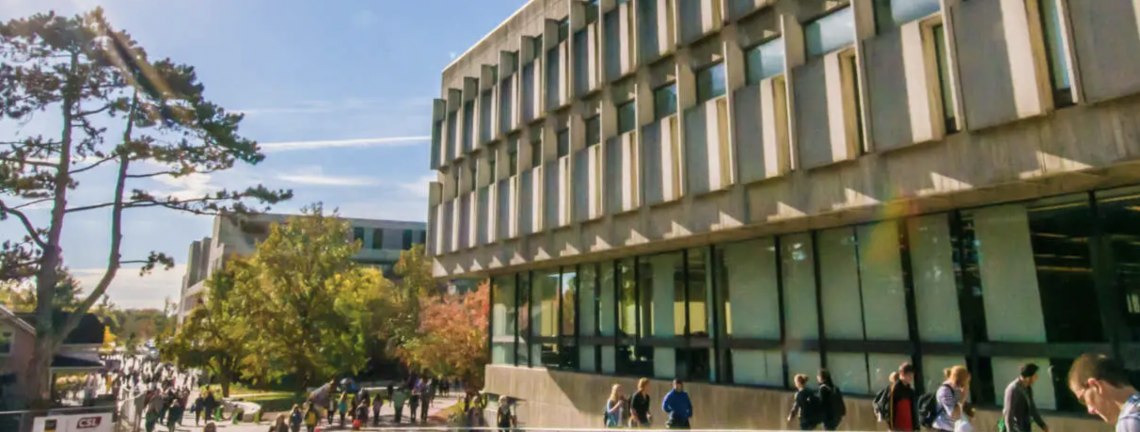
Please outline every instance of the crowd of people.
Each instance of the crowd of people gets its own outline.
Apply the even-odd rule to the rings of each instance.
[[[292,432],[299,432],[302,427],[311,432],[324,422],[328,425],[347,426],[358,429],[369,424],[377,425],[381,422],[380,413],[383,406],[388,403],[393,410],[393,422],[398,425],[404,421],[404,407],[408,408],[407,414],[410,424],[427,422],[430,407],[435,403],[437,397],[448,396],[453,386],[452,381],[413,376],[398,384],[390,384],[382,391],[377,391],[373,394],[349,380],[342,381],[339,385],[333,380],[312,392],[304,403],[293,407],[286,419],[276,422],[274,428],[280,427]]]
[[[943,382],[925,394],[919,394],[915,387],[915,367],[910,363],[903,363],[889,378],[889,384],[877,393],[871,404],[876,416],[891,431],[903,432],[926,430],[945,432],[973,432],[977,412],[969,399],[971,374],[965,366],[954,366],[943,370]],[[1072,363],[1068,377],[1069,388],[1090,413],[1116,425],[1116,432],[1140,432],[1140,394],[1131,382],[1129,373],[1120,362],[1103,355],[1085,354]],[[841,388],[835,384],[828,369],[820,369],[814,378],[818,384],[815,389],[808,388],[809,376],[800,373],[793,377],[795,389],[786,421],[802,430],[837,430],[848,412]],[[1005,388],[1001,415],[997,425],[988,425],[977,430],[997,429],[1002,432],[1030,432],[1034,424],[1044,432],[1049,432],[1049,427],[1041,415],[1034,400],[1033,387],[1039,378],[1040,368],[1037,364],[1027,363],[1021,366],[1018,374]],[[612,385],[603,416],[605,427],[651,428],[652,421],[649,378],[638,380],[636,393],[628,397],[620,384]],[[661,409],[667,416],[665,427],[671,429],[688,429],[693,415],[693,405],[680,380],[674,380],[671,389],[662,400]],[[517,419],[503,396],[500,400],[499,428],[505,429],[517,426]]]

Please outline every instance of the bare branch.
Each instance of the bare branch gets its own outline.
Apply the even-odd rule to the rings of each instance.
[[[39,232],[32,224],[25,214],[19,210],[9,207],[0,200],[0,213],[7,215],[15,215],[23,224],[30,238],[34,241],[42,248],[47,248],[47,244],[40,236]]]
[[[42,167],[57,168],[57,163],[46,161],[39,161],[26,159],[22,159],[12,158],[0,156],[0,162],[10,162],[19,164],[23,164]]]
[[[28,202],[12,207],[12,209],[19,209],[23,208],[40,203],[48,201],[51,201],[55,198],[51,197],[47,197],[49,198],[45,198]]]
[[[168,175],[175,176],[185,174],[181,171],[160,171],[144,174],[133,174],[127,175],[127,178],[135,179],[136,178],[146,178],[159,176],[164,175]]]
[[[86,116],[100,113],[112,108],[112,104],[107,104],[101,108],[94,110],[86,111],[82,111],[75,114],[76,117],[82,117]]]
[[[72,213],[91,210],[102,208],[110,207],[114,205],[114,203],[103,203],[99,204],[78,207],[65,209],[65,213]]]
[[[68,174],[73,175],[87,171],[96,167],[108,161],[116,159],[116,156],[112,155],[95,162],[90,165],[70,171]]]

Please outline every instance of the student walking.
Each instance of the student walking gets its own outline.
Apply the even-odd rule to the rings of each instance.
[[[383,405],[383,398],[378,394],[373,398],[372,405],[372,419],[374,425],[378,425],[380,420],[380,412]]]
[[[999,424],[999,429],[1008,432],[1031,432],[1031,421],[1037,424],[1043,431],[1048,432],[1049,428],[1040,415],[1034,400],[1032,387],[1038,379],[1038,367],[1034,362],[1021,365],[1019,376],[1008,385],[1004,393],[1002,418]]]
[[[820,369],[817,375],[817,381],[820,385],[819,390],[819,396],[822,408],[822,422],[825,431],[835,431],[846,413],[846,407],[841,390],[833,383],[830,373],[827,369]]]
[[[195,426],[197,427],[201,418],[203,414],[204,407],[203,406],[203,399],[201,395],[196,397],[191,409],[194,414],[195,418]]]
[[[903,363],[897,373],[897,378],[892,382],[888,396],[889,405],[887,416],[888,430],[896,432],[910,432],[919,430],[916,397],[916,393],[913,387],[915,372],[914,366],[909,363]]]
[[[1086,406],[1089,413],[1100,417],[1107,423],[1115,423],[1115,432],[1140,432],[1140,393],[1130,381],[1128,373],[1119,361],[1100,354],[1084,354],[1072,363],[1068,377],[1069,386],[1079,402]]]
[[[693,416],[693,407],[688,394],[683,389],[683,382],[679,379],[674,379],[671,391],[667,393],[662,402],[662,410],[669,416],[665,426],[670,429],[689,429],[691,426],[691,419]]]
[[[808,376],[803,374],[796,374],[793,379],[794,384],[797,390],[794,395],[792,407],[787,418],[788,423],[798,416],[800,431],[815,430],[821,421],[822,413],[821,403],[818,395],[806,387],[808,380]]]
[[[938,414],[933,423],[933,428],[938,431],[949,432],[955,432],[958,422],[962,421],[969,422],[963,414],[963,409],[968,390],[970,375],[964,366],[953,366],[949,372],[949,379],[941,385],[936,394],[939,410]]]
[[[651,401],[649,393],[649,388],[650,382],[648,378],[641,378],[638,382],[637,387],[637,391],[631,399],[630,406],[631,413],[630,422],[630,427],[647,428],[650,426],[650,411]]]
[[[402,412],[407,396],[406,391],[402,388],[397,388],[393,396],[394,422],[398,425],[401,421],[402,416]]]
[[[409,415],[411,423],[415,423],[417,418],[417,414],[420,403],[422,389],[421,384],[417,382],[413,387],[410,397],[409,401],[410,411]]]
[[[167,426],[170,432],[174,432],[176,426],[183,416],[184,412],[180,399],[175,398],[167,412],[168,416],[166,420]]]
[[[300,406],[295,404],[292,408],[289,415],[289,424],[291,432],[299,432],[303,421],[303,414],[301,410]]]
[[[309,402],[307,405],[304,416],[305,418],[304,422],[306,427],[307,432],[314,432],[320,420],[320,414],[315,403]]]
[[[610,396],[606,403],[605,412],[605,426],[611,428],[622,427],[625,423],[626,401],[620,384],[613,384]]]
[[[421,422],[426,422],[430,406],[434,399],[433,380],[428,380],[422,385],[421,394],[421,407],[420,416]]]
[[[517,427],[517,418],[514,413],[513,409],[507,396],[500,395],[497,410],[497,419],[496,424],[500,431],[504,431]]]
[[[337,410],[339,414],[339,423],[340,427],[344,427],[349,406],[348,401],[348,392],[342,393],[337,406]]]

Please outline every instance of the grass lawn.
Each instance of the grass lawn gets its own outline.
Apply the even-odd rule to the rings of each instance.
[[[304,395],[298,396],[291,393],[281,392],[267,393],[241,397],[242,400],[259,404],[262,408],[262,412],[265,413],[289,411],[294,404],[300,404],[304,402]]]

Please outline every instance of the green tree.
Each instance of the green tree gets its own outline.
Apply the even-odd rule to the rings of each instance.
[[[399,350],[419,336],[421,306],[425,296],[442,294],[444,286],[433,279],[430,259],[426,257],[424,245],[414,245],[413,248],[401,252],[401,257],[394,269],[399,281],[381,296],[381,313],[377,315],[377,321],[373,326],[379,330],[380,336],[386,340],[386,352],[392,356],[399,356]]]
[[[292,217],[285,223],[272,225],[267,239],[259,245],[251,264],[258,280],[255,289],[249,293],[257,299],[247,312],[256,331],[251,342],[251,354],[244,363],[252,374],[272,379],[291,374],[303,388],[345,373],[354,373],[366,365],[368,358],[367,342],[375,336],[373,328],[381,294],[390,284],[379,270],[359,267],[351,259],[361,246],[350,239],[350,224],[334,215],[326,216],[318,205],[304,209],[302,216]]]
[[[158,345],[162,357],[185,368],[203,369],[219,379],[224,397],[229,397],[230,385],[239,375],[242,362],[248,354],[248,343],[250,339],[251,329],[247,313],[251,299],[246,293],[256,282],[249,263],[240,259],[230,259],[222,269],[213,272],[205,282],[205,302],[194,309],[185,320],[182,329]]]
[[[167,60],[152,61],[128,33],[114,29],[99,8],[84,14],[67,18],[48,13],[0,23],[0,122],[28,122],[33,115],[52,115],[60,130],[50,135],[27,133],[0,143],[0,219],[15,219],[25,231],[23,237],[0,244],[0,266],[6,279],[34,278],[37,296],[36,342],[32,359],[19,381],[27,399],[37,406],[48,402],[49,363],[65,337],[79,324],[79,319],[100,299],[123,265],[138,264],[144,274],[160,265],[170,268],[174,262],[164,253],[152,252],[146,257],[121,257],[125,210],[158,209],[204,214],[252,211],[245,203],[273,204],[292,195],[290,191],[275,191],[259,186],[236,191],[222,190],[195,196],[153,194],[134,182],[159,177],[175,178],[227,170],[239,162],[255,165],[264,159],[255,142],[237,134],[243,116],[229,112],[206,99],[193,67]],[[63,259],[61,241],[68,216],[85,217],[93,211],[109,214],[107,261],[103,275],[60,327],[52,323],[52,312]],[[69,204],[69,195],[82,187],[90,197],[109,193],[106,201],[83,205]],[[46,222],[39,223],[25,213],[33,205],[45,205],[51,209]],[[91,173],[112,174],[113,187],[79,180]]]

